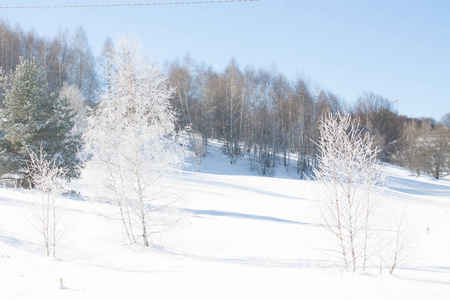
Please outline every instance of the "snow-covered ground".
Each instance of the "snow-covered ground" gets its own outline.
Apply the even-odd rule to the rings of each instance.
[[[157,245],[147,248],[127,244],[120,224],[105,217],[114,207],[81,197],[68,197],[60,199],[62,218],[59,226],[67,230],[59,246],[56,259],[46,257],[39,233],[33,226],[30,215],[34,194],[30,191],[0,188],[0,299],[430,299],[450,299],[450,181],[446,178],[435,180],[427,176],[417,177],[403,169],[391,166],[385,166],[387,188],[382,209],[385,215],[406,212],[411,243],[407,260],[390,276],[385,268],[380,274],[379,265],[372,263],[365,273],[343,273],[336,260],[327,251],[329,236],[315,216],[316,182],[299,180],[280,170],[275,178],[258,176],[249,170],[248,161],[244,159],[231,166],[221,152],[217,143],[212,143],[199,173],[195,165],[188,166],[179,180],[187,185],[184,199],[178,204],[191,212],[186,224],[154,240]],[[79,183],[73,185],[83,196],[85,187]]]

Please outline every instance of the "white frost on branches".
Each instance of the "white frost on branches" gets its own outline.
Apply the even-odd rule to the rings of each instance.
[[[384,179],[377,160],[379,148],[374,145],[373,137],[351,121],[351,115],[346,115],[328,113],[320,125],[320,138],[318,145],[321,154],[318,167],[315,171],[317,178],[321,183],[321,191],[319,195],[320,211],[322,221],[325,227],[332,235],[336,242],[336,247],[332,250],[338,254],[346,270],[350,269],[354,272],[359,264],[364,271],[368,259],[373,250],[371,236],[377,221],[377,197],[380,191],[380,186]]]
[[[60,96],[67,98],[71,109],[73,110],[75,114],[72,120],[74,124],[72,130],[72,135],[81,135],[85,128],[86,121],[87,109],[82,92],[80,90],[77,86],[70,84],[64,83],[60,91]]]
[[[85,154],[90,157],[86,164],[86,171],[94,174],[93,187],[102,199],[116,204],[120,213],[119,217],[131,243],[139,242],[146,246],[150,244],[150,235],[155,232],[159,232],[170,227],[180,219],[180,211],[173,207],[179,196],[172,191],[172,177],[183,166],[185,158],[190,154],[186,147],[185,132],[175,132],[175,123],[176,117],[168,102],[174,90],[167,86],[167,81],[157,68],[141,55],[139,42],[134,38],[121,38],[113,52],[109,51],[107,62],[109,69],[107,81],[111,86],[99,96],[101,101],[93,115],[88,118],[87,128],[83,137],[85,144]]]
[[[41,146],[38,153],[27,150],[31,160],[27,163],[32,183],[30,185],[39,193],[40,199],[34,203],[34,209],[32,213],[34,219],[32,222],[36,228],[42,235],[46,250],[46,255],[56,257],[56,251],[57,245],[63,234],[60,228],[60,213],[57,204],[58,197],[65,191],[65,182],[66,170],[60,166],[56,164],[54,160],[48,160],[47,157]]]

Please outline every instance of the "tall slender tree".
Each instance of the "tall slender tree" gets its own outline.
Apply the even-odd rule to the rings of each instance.
[[[319,192],[320,216],[324,226],[335,240],[335,245],[332,250],[339,255],[345,269],[355,272],[359,265],[364,271],[369,255],[372,242],[371,235],[376,213],[376,197],[379,185],[383,180],[383,176],[376,161],[379,150],[374,144],[373,138],[356,124],[351,123],[351,115],[345,115],[328,113],[320,125],[320,139],[318,144],[321,155],[319,159],[318,167],[315,171],[316,177],[322,184]]]
[[[86,165],[86,171],[95,174],[95,179],[91,181],[100,197],[117,205],[120,220],[131,243],[139,242],[147,247],[151,242],[151,234],[171,226],[177,219],[178,215],[172,205],[178,199],[172,194],[168,194],[168,186],[174,173],[179,170],[189,152],[183,139],[184,131],[175,131],[176,116],[168,102],[174,90],[168,87],[166,79],[155,66],[142,56],[139,42],[134,38],[122,38],[109,56],[109,64],[114,67],[108,80],[111,84],[110,90],[105,90],[101,96],[101,101],[93,115],[89,117],[86,131],[84,137],[86,156],[91,156]]]

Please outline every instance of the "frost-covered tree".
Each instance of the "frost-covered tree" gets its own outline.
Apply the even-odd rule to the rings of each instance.
[[[74,114],[72,121],[73,123],[73,127],[71,133],[73,135],[81,135],[84,130],[86,121],[87,109],[86,103],[85,103],[83,95],[77,86],[69,84],[66,81],[63,85],[60,91],[60,97],[66,98],[68,102],[71,109],[73,110]]]
[[[0,111],[0,148],[4,150],[0,154],[0,174],[11,173],[19,174],[21,178],[29,177],[29,173],[26,162],[30,160],[29,151],[37,151],[42,146],[48,160],[56,162],[69,170],[66,176],[75,176],[77,163],[76,154],[79,143],[79,138],[70,135],[73,125],[73,113],[67,99],[59,97],[55,94],[49,92],[43,71],[37,67],[35,62],[22,59],[14,73],[9,76],[2,73],[0,77],[2,88],[5,94],[4,106]]]
[[[374,145],[373,138],[356,124],[352,124],[350,115],[328,113],[320,124],[320,136],[318,147],[321,155],[318,160],[318,167],[315,171],[316,176],[322,185],[319,193],[320,215],[325,227],[332,235],[336,242],[336,247],[332,250],[339,255],[346,270],[356,271],[357,266],[361,265],[364,270],[371,251],[371,236],[376,214],[376,197],[378,193],[379,185],[384,179],[376,161],[379,148]]]
[[[59,240],[60,241],[63,232],[60,227],[60,212],[57,205],[58,198],[64,191],[66,171],[61,165],[56,164],[54,160],[49,161],[41,145],[38,152],[29,151],[29,155],[30,159],[27,163],[33,185],[35,189],[39,194],[39,198],[35,201],[32,213],[33,219],[31,220],[37,230],[42,234],[43,240],[46,250],[46,255],[56,257],[56,251]]]
[[[176,117],[169,104],[173,90],[167,86],[167,81],[157,68],[141,55],[139,42],[134,38],[121,38],[114,50],[109,52],[108,60],[109,72],[104,72],[110,76],[107,80],[110,84],[109,90],[104,91],[100,97],[101,101],[93,115],[88,118],[87,128],[83,137],[86,146],[85,153],[89,158],[86,164],[86,174],[94,174],[93,186],[99,197],[117,206],[122,224],[131,243],[141,242],[145,247],[151,243],[150,235],[169,227],[178,220],[179,214],[172,204],[179,199],[170,191],[170,182],[173,176],[183,165],[185,157],[190,154],[183,139],[184,132],[175,132],[175,123]]]

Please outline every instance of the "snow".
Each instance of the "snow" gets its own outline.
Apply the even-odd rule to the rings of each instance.
[[[220,151],[220,143],[211,141],[208,154],[198,173],[193,157],[178,180],[188,186],[184,199],[177,204],[191,212],[187,225],[153,238],[155,245],[148,248],[128,244],[120,224],[104,216],[116,211],[113,205],[96,202],[87,197],[86,186],[80,182],[72,183],[72,188],[82,195],[62,197],[59,201],[63,215],[60,226],[67,229],[58,249],[56,259],[46,257],[39,233],[32,225],[29,212],[36,193],[29,191],[0,188],[0,299],[333,299],[447,299],[450,294],[450,240],[448,236],[450,225],[450,180],[446,178],[436,180],[428,176],[417,177],[402,168],[386,165],[382,167],[387,176],[384,209],[387,214],[405,211],[410,225],[408,231],[412,234],[410,256],[391,276],[385,268],[380,275],[379,265],[372,264],[365,273],[343,273],[337,261],[328,251],[328,234],[315,216],[317,182],[298,180],[295,174],[284,174],[280,169],[275,178],[262,177],[250,171],[246,158],[232,166]]]

